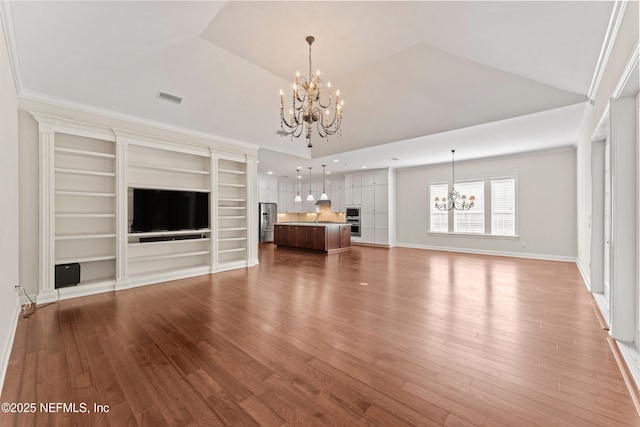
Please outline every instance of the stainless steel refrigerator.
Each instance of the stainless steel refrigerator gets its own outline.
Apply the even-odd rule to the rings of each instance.
[[[273,242],[274,238],[274,225],[277,219],[277,204],[273,203],[259,203],[259,228],[259,242]]]

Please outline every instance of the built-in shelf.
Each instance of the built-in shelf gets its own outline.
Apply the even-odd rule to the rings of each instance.
[[[115,154],[106,153],[75,149],[63,147],[55,147],[55,153],[69,154],[86,157],[100,158],[107,159],[115,159]]]
[[[191,243],[198,242],[206,242],[212,240],[208,237],[203,238],[189,239],[166,240],[147,242],[142,242],[140,243],[136,242],[128,243],[128,247],[142,247],[163,246],[169,244]]]
[[[173,236],[194,234],[198,234],[211,232],[211,229],[199,229],[195,230],[189,230],[167,231],[145,232],[136,232],[128,233],[128,237],[148,237],[169,236]]]
[[[228,173],[232,174],[245,175],[246,173],[245,171],[233,170],[221,168],[218,169],[219,172]]]
[[[242,188],[246,188],[246,184],[226,183],[221,182],[217,184],[221,187],[225,187]]]
[[[111,213],[55,213],[56,218],[115,218],[115,214]]]
[[[92,239],[111,238],[115,238],[117,234],[113,233],[114,234],[63,234],[55,236],[55,240],[71,240]]]
[[[76,169],[64,168],[55,168],[56,173],[72,174],[79,175],[94,176],[111,177],[115,177],[115,172],[108,172],[96,171]]]
[[[244,231],[248,229],[245,227],[219,227],[218,231]]]
[[[77,263],[90,262],[110,260],[114,260],[116,255],[96,255],[98,256],[78,257],[66,258],[56,259],[54,264],[62,264]]]
[[[221,210],[246,210],[246,207],[242,206],[219,206],[218,209]]]
[[[220,242],[239,241],[245,241],[247,240],[246,237],[236,237],[232,238],[221,238],[217,240]]]
[[[246,202],[246,199],[238,198],[218,198],[218,201],[221,202]]]
[[[56,196],[70,196],[91,197],[115,197],[115,193],[95,192],[78,191],[56,190],[55,193]]]
[[[176,187],[160,185],[148,184],[143,184],[129,183],[129,188],[139,188],[157,190],[185,191],[195,192],[210,193],[210,189],[202,188],[194,188]]]
[[[239,216],[235,215],[233,216],[221,216],[218,218],[223,219],[246,219],[246,216]]]
[[[173,167],[169,166],[157,165],[153,165],[138,163],[131,163],[128,165],[132,168],[148,170],[161,171],[181,173],[189,174],[206,175],[210,175],[210,171],[192,169],[180,168]]]
[[[221,250],[217,251],[221,254],[225,253],[229,253],[245,251],[247,249],[243,247],[241,248],[236,248]]]
[[[141,256],[129,257],[129,262],[138,262],[158,260],[180,258],[205,255],[211,254],[209,250],[205,251],[196,251],[180,253],[161,254],[149,255]]]

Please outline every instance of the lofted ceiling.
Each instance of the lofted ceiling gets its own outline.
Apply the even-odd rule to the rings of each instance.
[[[13,45],[21,97],[97,112],[107,112],[173,129],[183,130],[259,145],[259,171],[292,176],[296,167],[328,165],[327,169],[336,173],[368,167],[402,167],[448,161],[452,147],[460,160],[570,146],[574,144],[588,101],[588,95],[614,2],[539,1],[505,2],[372,1],[340,2],[239,1],[235,2],[17,1],[4,3],[2,10]],[[279,89],[290,90],[295,71],[308,72],[306,35],[314,35],[313,64],[340,91],[346,103],[341,136],[323,140],[315,135],[313,149],[308,150],[305,141],[279,136]],[[157,98],[160,90],[184,98],[180,106]]]

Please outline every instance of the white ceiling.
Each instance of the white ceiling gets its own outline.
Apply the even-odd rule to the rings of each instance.
[[[23,98],[42,99],[82,108],[108,111],[187,130],[260,145],[259,171],[292,176],[296,166],[319,168],[325,162],[334,173],[368,167],[400,167],[449,161],[451,148],[461,160],[573,145],[587,104],[587,96],[614,2],[418,2],[242,2],[80,2],[15,2],[3,4],[3,12],[10,18],[17,54],[20,86]],[[313,150],[307,149],[305,141],[279,137],[279,89],[289,90],[296,71],[307,72],[308,48],[304,38],[311,34],[317,38],[313,46],[313,66],[340,91],[346,103],[341,137],[325,141],[315,136]],[[180,106],[156,98],[160,90],[185,98]]]

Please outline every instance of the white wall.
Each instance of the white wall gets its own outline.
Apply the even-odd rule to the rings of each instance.
[[[489,253],[497,253],[555,259],[573,259],[576,255],[576,211],[574,195],[576,188],[575,149],[565,149],[557,151],[542,152],[462,162],[456,162],[456,180],[479,179],[490,177],[517,176],[517,217],[519,238],[439,235],[428,234],[428,210],[432,202],[429,198],[428,183],[451,179],[451,163],[397,170],[397,244]]]
[[[19,311],[18,297],[14,287],[20,284],[18,267],[19,237],[18,231],[19,221],[18,196],[18,136],[17,95],[4,36],[4,30],[0,21],[0,173],[0,199],[2,203],[0,209],[0,275],[0,392],[4,381]]]
[[[577,139],[577,156],[576,160],[577,186],[577,258],[582,271],[588,282],[590,279],[591,247],[591,226],[590,216],[592,209],[591,159],[592,139],[608,106],[609,100],[612,96],[633,50],[638,41],[638,2],[628,2],[627,10],[608,61],[598,89],[593,98],[593,106],[585,118],[583,127]]]

